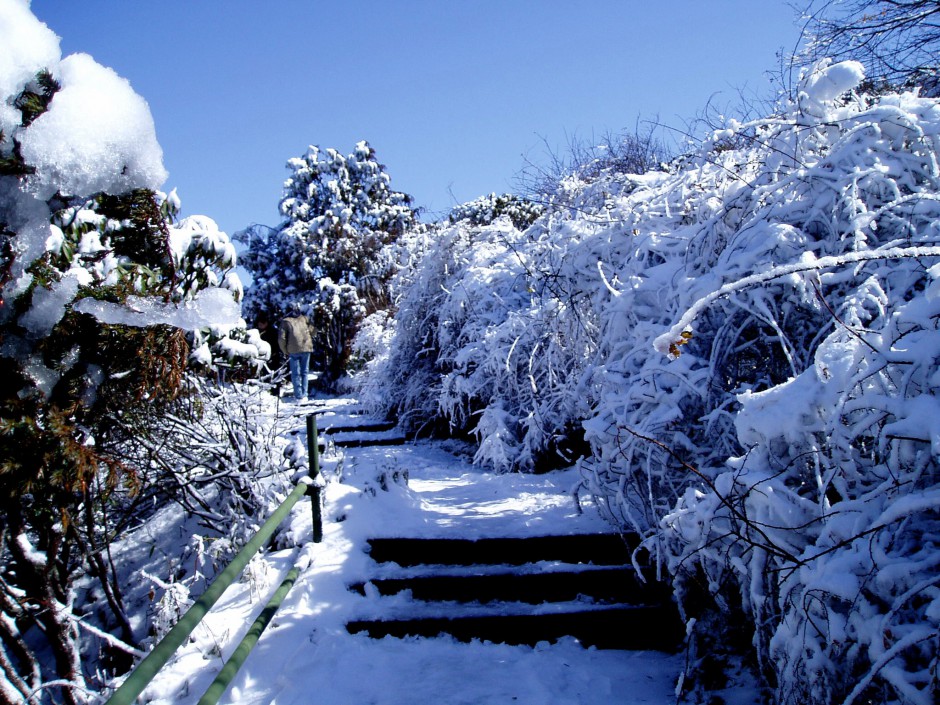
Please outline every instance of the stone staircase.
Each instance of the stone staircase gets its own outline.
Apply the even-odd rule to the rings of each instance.
[[[377,420],[368,416],[360,409],[353,407],[346,410],[343,416],[336,418],[323,417],[318,419],[318,439],[321,452],[325,450],[328,441],[335,447],[352,448],[387,445],[389,446],[402,445],[406,439],[397,429],[396,421]],[[317,407],[309,407],[309,412],[316,413]]]
[[[348,586],[351,591],[378,598],[369,602],[376,612],[346,623],[349,633],[364,633],[373,638],[450,635],[460,641],[477,640],[529,646],[573,636],[586,648],[675,651],[681,644],[685,632],[667,585],[641,580],[630,562],[637,537],[612,534],[567,535],[478,538],[375,537],[368,541],[368,551],[374,567],[372,579]],[[405,441],[392,422],[376,421],[352,406],[342,416],[317,420],[320,448],[328,444],[341,449],[401,444]]]
[[[352,633],[365,633],[374,638],[449,635],[461,641],[479,640],[531,646],[573,636],[585,647],[674,651],[682,641],[683,628],[665,585],[641,582],[629,564],[630,546],[617,534],[580,535],[475,539],[376,538],[369,541],[370,555],[381,577],[349,587],[356,592],[387,597],[398,595],[410,596],[403,613],[401,599],[388,613],[348,622],[347,629]]]

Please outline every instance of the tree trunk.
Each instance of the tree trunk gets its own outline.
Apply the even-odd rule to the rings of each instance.
[[[81,668],[77,629],[70,615],[71,588],[67,570],[57,565],[55,557],[63,547],[63,528],[57,523],[43,527],[32,527],[37,531],[42,530],[46,551],[39,551],[30,541],[20,516],[13,510],[8,517],[11,525],[8,547],[17,569],[19,587],[24,593],[24,601],[38,609],[32,616],[40,625],[54,656],[58,678],[68,681],[77,687],[62,687],[62,701],[69,705],[79,705],[86,702],[84,677]]]
[[[17,620],[23,617],[23,611],[10,596],[11,591],[8,585],[0,577],[0,675],[0,702],[4,702],[13,696],[13,702],[19,702],[42,684],[41,673],[38,662],[23,639],[17,626]]]

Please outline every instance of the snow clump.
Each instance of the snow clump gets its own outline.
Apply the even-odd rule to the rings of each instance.
[[[58,66],[55,75],[61,86],[50,105],[50,109],[18,133],[23,159],[37,171],[27,179],[27,188],[39,199],[46,200],[58,192],[64,195],[87,195],[101,192],[120,194],[139,188],[158,189],[167,178],[149,106],[131,87],[128,81],[120,77],[112,70],[97,64],[87,53],[67,56]]]

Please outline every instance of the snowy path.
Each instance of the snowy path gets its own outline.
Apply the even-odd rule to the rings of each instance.
[[[177,657],[144,694],[160,705],[195,703],[219,670],[241,637],[242,632],[295,560],[309,562],[269,628],[222,700],[223,704],[338,705],[444,703],[614,704],[675,703],[674,685],[684,657],[656,652],[585,649],[573,640],[531,647],[457,642],[448,638],[374,640],[345,632],[345,621],[374,610],[377,597],[354,594],[346,586],[374,575],[374,566],[364,551],[366,539],[377,536],[454,536],[475,537],[598,532],[609,530],[588,504],[580,515],[569,492],[577,479],[571,471],[535,476],[485,474],[438,443],[423,442],[396,447],[353,448],[324,454],[321,468],[330,481],[326,490],[324,542],[268,556],[267,571],[255,570],[255,579],[232,587]],[[310,536],[310,506],[303,501],[292,516],[290,530],[298,536]],[[408,484],[390,482],[384,492],[377,474],[393,475],[408,471]],[[330,424],[330,416],[321,416],[321,429]],[[333,424],[342,420],[341,408]]]

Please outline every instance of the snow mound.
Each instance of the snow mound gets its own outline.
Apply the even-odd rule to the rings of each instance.
[[[802,81],[799,88],[799,97],[800,107],[805,111],[817,117],[824,118],[837,99],[844,94],[858,87],[865,77],[865,70],[861,63],[856,61],[846,61],[834,64],[827,58],[812,66]]]
[[[48,110],[19,134],[23,157],[37,172],[28,178],[29,188],[39,199],[46,200],[58,192],[67,195],[88,195],[100,192],[122,194],[137,188],[158,189],[167,177],[162,161],[162,151],[157,141],[152,117],[146,101],[133,91],[128,81],[120,77],[112,70],[97,64],[88,54],[77,54],[64,58],[55,74],[62,88],[55,95]]]
[[[58,65],[61,57],[58,38],[45,24],[38,21],[32,14],[27,0],[9,0],[0,4],[0,34],[3,38],[4,46],[0,54],[0,97],[16,96],[34,79],[40,70]],[[0,131],[9,136],[20,122],[20,113],[8,100],[0,100]]]

